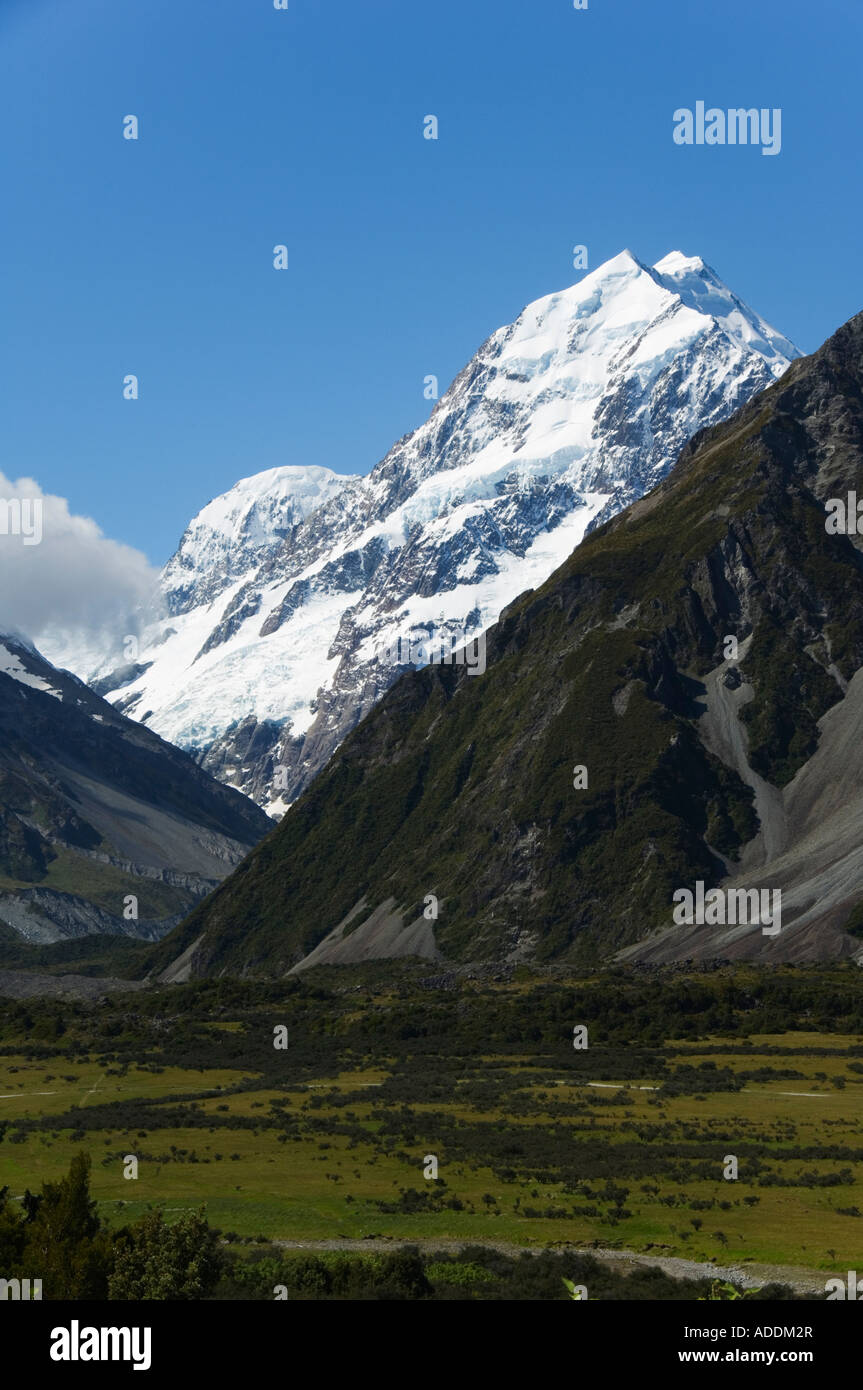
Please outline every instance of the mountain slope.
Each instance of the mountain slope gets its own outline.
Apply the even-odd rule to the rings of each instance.
[[[542,584],[596,521],[607,518],[656,484],[694,430],[719,421],[783,373],[798,351],[732,294],[703,262],[674,253],[650,268],[625,251],[568,289],[538,300],[486,341],[419,428],[398,442],[367,478],[341,478],[323,469],[281,469],[247,480],[203,509],[162,576],[166,613],[145,628],[137,659],[120,661],[116,650],[96,673],[96,688],[120,708],[200,758],[207,769],[278,813],[308,785],[344,737],[396,679],[399,669],[378,654],[412,629],[473,632],[486,628],[519,593]],[[82,655],[54,646],[48,653],[85,675],[92,671]]]
[[[0,922],[34,943],[100,932],[155,938],[169,930],[197,900],[219,883],[272,824],[258,808],[234,791],[214,781],[189,758],[146,729],[122,717],[77,678],[53,667],[21,636],[0,636]]]
[[[842,929],[863,890],[863,862],[846,863],[862,814],[859,742],[863,648],[863,561],[860,538],[826,533],[825,502],[858,486],[863,476],[863,314],[726,422],[693,438],[668,480],[591,534],[543,587],[517,601],[488,635],[488,667],[481,679],[452,664],[406,674],[352,734],[279,826],[152,956],[154,970],[182,957],[182,972],[291,969],[317,950],[316,960],[399,953],[439,954],[450,960],[594,959],[627,949],[668,959],[728,954],[722,930],[670,927],[673,891],[725,880],[761,888],[775,872],[790,891],[779,936],[738,928],[731,954],[804,959],[859,954],[860,941]],[[742,695],[732,708],[721,708],[712,689],[718,672]],[[437,921],[423,912],[429,893],[441,901]],[[729,635],[739,640],[738,661],[724,662]],[[574,787],[576,765],[587,767],[588,788]],[[844,758],[847,767],[838,790],[829,779]],[[818,902],[825,875],[831,878],[831,894]]]

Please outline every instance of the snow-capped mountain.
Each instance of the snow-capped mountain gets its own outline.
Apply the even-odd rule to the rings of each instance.
[[[320,467],[284,467],[268,470],[243,480],[204,507],[188,527],[175,554],[162,573],[162,587],[170,613],[184,613],[218,597],[234,581],[244,579],[284,541],[289,542],[298,526],[315,510],[334,497],[353,479]]]
[[[163,574],[164,611],[143,626],[136,653],[117,640],[111,659],[91,675],[95,688],[116,706],[198,757],[207,769],[278,814],[307,786],[341,741],[400,673],[379,654],[412,629],[476,632],[490,625],[517,595],[544,582],[591,528],[642,495],[662,479],[693,432],[722,420],[782,374],[799,351],[735,296],[701,260],[675,252],[649,268],[626,250],[569,288],[538,300],[488,338],[419,428],[400,440],[367,476],[340,476],[320,468],[280,468],[243,481],[196,516]],[[75,652],[48,649],[53,658],[78,670]]]

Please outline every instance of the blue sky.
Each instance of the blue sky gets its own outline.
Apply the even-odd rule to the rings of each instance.
[[[285,13],[260,0],[0,0],[0,181],[3,193],[0,472],[30,476],[116,537],[162,563],[196,510],[243,476],[285,463],[363,473],[429,412],[422,379],[435,372],[444,388],[490,332],[535,298],[574,281],[572,246],[586,244],[591,269],[626,246],[650,263],[674,248],[703,256],[742,297],[808,352],[860,307],[862,4],[853,0],[725,0],[591,0],[584,12],[561,0],[294,0]],[[712,106],[782,107],[782,154],[765,158],[757,147],[676,147],[672,111],[702,99]],[[122,400],[125,374],[140,377],[140,400]],[[127,113],[141,120],[137,143],[121,138]],[[275,244],[289,247],[289,270],[273,270]],[[423,140],[423,117],[439,118],[439,140]]]

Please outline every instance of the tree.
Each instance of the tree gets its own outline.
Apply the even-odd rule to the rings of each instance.
[[[217,1235],[209,1226],[202,1210],[185,1215],[172,1225],[166,1225],[161,1211],[150,1212],[126,1232],[115,1249],[115,1266],[109,1281],[108,1297],[113,1300],[197,1300],[206,1298],[214,1289],[224,1271],[225,1259]]]
[[[19,1213],[8,1199],[8,1187],[4,1187],[0,1192],[0,1270],[5,1278],[20,1277],[26,1239],[25,1225]]]
[[[35,1220],[43,1200],[42,1196],[31,1193],[28,1187],[25,1191],[22,1201],[22,1206],[25,1216],[25,1221],[29,1223]]]
[[[111,1259],[110,1237],[101,1232],[95,1201],[91,1199],[89,1186],[90,1156],[81,1152],[72,1160],[68,1175],[57,1183],[45,1182],[37,1205],[30,1199],[26,1224],[26,1258],[33,1277],[43,1279],[44,1297],[50,1300],[71,1299],[101,1299],[106,1296],[108,1275]]]

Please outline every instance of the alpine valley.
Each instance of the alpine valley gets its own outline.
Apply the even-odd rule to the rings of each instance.
[[[674,252],[650,268],[626,250],[564,291],[541,298],[489,337],[418,428],[400,440],[366,477],[288,465],[244,480],[199,512],[163,572],[157,604],[94,648],[42,637],[39,646],[57,664],[73,670],[117,708],[191,754],[210,772],[278,815],[301,794],[403,669],[378,655],[409,631],[474,633],[489,626],[519,594],[542,585],[589,531],[657,485],[693,432],[719,423],[785,372],[798,350],[737,298],[701,260]]]
[[[138,683],[154,706],[161,647],[199,643],[176,715],[233,647],[236,707],[246,650],[251,702],[266,698],[265,657],[308,606],[351,636],[325,690],[334,700],[339,672],[370,680],[366,714],[354,688],[329,760],[274,824],[258,806],[12,635],[0,644],[0,923],[0,1137],[0,1252],[9,1278],[27,1280],[38,1256],[48,1297],[301,1300],[783,1299],[844,1298],[859,1251],[863,928],[863,536],[831,523],[863,478],[863,313],[809,357],[784,361],[707,330],[700,345],[734,364],[725,380],[674,338],[688,306],[650,324],[651,365],[639,376],[639,341],[610,309],[617,277],[652,294],[661,271],[618,267],[601,280],[609,311],[601,337],[617,374],[620,450],[609,418],[601,456],[590,449],[614,374],[597,364],[583,450],[556,472],[540,422],[575,408],[589,371],[522,411],[524,435],[544,465],[534,485],[450,505],[443,484],[492,453],[520,407],[491,423],[493,392],[528,389],[488,361],[486,388],[438,453],[463,460],[423,477],[415,436],[365,483],[309,470],[253,479],[201,514],[162,581],[176,611],[158,622],[113,694],[131,710]],[[463,620],[471,597],[528,575],[534,580],[484,632],[482,666],[431,664],[382,677],[362,646],[423,616],[425,598]],[[247,591],[255,622],[242,615],[245,563],[259,577],[321,536],[327,518],[330,571],[312,568],[292,610],[286,583]],[[655,439],[673,441],[682,379],[720,414],[736,388],[748,397],[730,416],[695,431],[669,472]],[[731,889],[772,904],[770,929],[700,909]],[[261,773],[302,739],[278,729],[275,692],[269,754],[263,719],[252,718]],[[426,497],[439,499],[449,531],[430,516],[406,538],[393,521]],[[84,938],[58,941],[57,913],[74,900]],[[140,942],[116,905],[141,893]],[[534,321],[536,359],[555,361]],[[697,906],[681,919],[672,908],[683,891]],[[677,344],[658,367],[663,331]],[[534,506],[547,527],[530,532]]]

